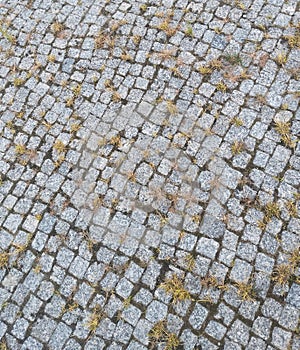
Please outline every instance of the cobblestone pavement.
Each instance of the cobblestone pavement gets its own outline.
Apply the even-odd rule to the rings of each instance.
[[[300,209],[300,107],[300,4],[298,0],[202,0],[197,1],[177,0],[136,1],[102,0],[17,1],[1,0],[0,5],[0,180],[0,349],[60,350],[149,349],[299,350],[300,269]]]

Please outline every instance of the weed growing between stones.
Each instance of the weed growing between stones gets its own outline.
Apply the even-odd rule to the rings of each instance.
[[[96,305],[93,310],[92,314],[91,314],[87,323],[87,326],[92,333],[94,333],[96,330],[101,320],[105,317],[105,313],[101,305]]]
[[[272,279],[275,283],[275,284],[283,286],[287,285],[291,280],[293,276],[294,270],[291,264],[279,264],[274,270],[272,277]]]
[[[288,212],[291,217],[297,217],[298,215],[297,203],[294,201],[292,200],[288,200],[290,201],[287,201],[285,205]]]
[[[270,221],[272,217],[280,218],[280,211],[279,204],[275,202],[269,202],[263,207],[265,215],[267,221]]]
[[[245,149],[246,148],[244,142],[237,140],[235,141],[234,141],[231,147],[232,154],[235,155],[242,153]]]
[[[16,42],[16,38],[8,32],[6,28],[4,28],[0,22],[0,32],[4,38],[10,42],[11,44],[15,44]]]
[[[275,121],[275,130],[277,131],[281,138],[281,140],[284,144],[286,147],[293,148],[296,146],[296,141],[292,139],[291,131],[290,122],[279,121]]]
[[[62,32],[65,28],[64,24],[57,21],[55,21],[51,26],[51,31],[52,31],[54,35],[58,36],[60,32]]]
[[[285,52],[281,52],[276,56],[275,60],[278,65],[283,66],[286,64],[287,60],[287,54]]]
[[[242,63],[240,55],[236,53],[231,53],[233,54],[228,54],[224,56],[224,59],[229,63],[232,65],[237,65]]]
[[[284,286],[288,284],[293,281],[295,281],[299,284],[299,277],[295,275],[296,271],[300,264],[300,247],[298,247],[292,251],[288,259],[288,263],[278,264],[280,265],[276,266],[274,270],[272,275],[272,279],[277,285]]]
[[[291,48],[300,48],[300,22],[298,22],[295,26],[294,24],[295,29],[295,33],[290,35],[286,35],[284,38],[287,40],[288,44]]]
[[[228,290],[228,285],[224,284],[224,283],[219,281],[217,277],[212,275],[207,275],[206,277],[202,278],[201,278],[200,282],[201,286],[202,286],[207,289],[212,288],[216,288],[220,290]]]
[[[223,82],[219,82],[216,86],[217,91],[219,91],[225,93],[227,91],[227,87],[225,83]]]
[[[176,33],[179,29],[179,27],[177,26],[172,26],[170,23],[170,19],[168,16],[161,24],[157,26],[157,29],[161,30],[168,36],[166,37],[170,37],[176,34]]]
[[[173,115],[177,114],[178,112],[178,110],[175,103],[173,101],[169,100],[167,102],[167,108],[170,114]]]
[[[0,350],[8,350],[7,344],[5,340],[2,340],[0,344]]]
[[[235,285],[237,289],[237,293],[240,298],[244,301],[254,301],[256,296],[256,294],[252,284],[247,282],[237,282]]]
[[[150,331],[148,335],[152,344],[151,348],[160,343],[164,343],[165,345],[164,349],[166,350],[170,350],[175,349],[180,345],[180,341],[177,336],[176,334],[172,333],[169,332],[166,327],[166,322],[167,321],[164,320],[157,322]]]
[[[3,253],[0,253],[0,269],[3,269],[7,267],[8,266],[9,258],[9,253],[5,252],[1,252]]]
[[[53,148],[53,149],[57,151],[59,153],[64,153],[66,150],[66,145],[60,140],[58,140],[54,143]]]
[[[178,301],[189,300],[193,299],[190,293],[186,290],[184,286],[184,282],[183,278],[182,278],[177,275],[174,275],[169,278],[168,278],[159,286],[163,289],[168,293],[172,295],[173,301],[174,304]]]

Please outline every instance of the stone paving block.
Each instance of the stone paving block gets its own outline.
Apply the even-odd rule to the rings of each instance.
[[[7,329],[7,326],[4,322],[0,321],[1,329],[0,327],[1,331],[0,330],[1,334],[0,332],[0,339],[1,337],[1,340],[4,335]]]
[[[300,301],[299,293],[300,289],[299,285],[293,283],[290,290],[289,291],[286,301],[293,306],[299,309]]]
[[[116,293],[125,299],[129,297],[133,288],[134,287],[132,283],[130,282],[125,278],[122,278],[118,283],[116,287]]]
[[[78,256],[73,260],[73,261],[70,266],[69,270],[74,276],[78,278],[82,278],[84,275],[89,265],[89,262]]]
[[[249,327],[246,326],[242,321],[238,320],[235,320],[229,332],[228,333],[229,338],[244,346],[248,343],[249,335]]]
[[[144,305],[148,305],[152,300],[153,298],[153,294],[152,296],[151,292],[146,289],[143,288],[138,291],[138,292],[134,297],[134,299],[135,301]]]
[[[282,311],[282,307],[279,302],[271,298],[267,298],[264,303],[262,307],[262,313],[267,317],[277,320],[279,320],[280,315]]]
[[[12,333],[15,337],[21,340],[23,340],[25,337],[26,332],[29,325],[28,321],[24,319],[17,319],[15,323],[13,328]]]
[[[199,330],[202,326],[202,325],[206,318],[208,314],[208,310],[206,308],[199,304],[196,304],[192,312],[190,318],[189,316],[189,321],[191,325],[194,329]]]
[[[35,323],[32,331],[32,335],[39,340],[43,342],[48,342],[57,324],[55,321],[50,319],[49,317],[45,316],[45,317],[39,320]]]
[[[214,259],[215,256],[218,250],[219,244],[215,241],[213,239],[209,239],[204,237],[202,237],[198,242],[196,250],[197,250],[197,252],[206,257],[211,258],[209,259]]]
[[[262,339],[254,337],[251,337],[251,338],[246,348],[247,350],[262,349],[266,349],[266,344]]]
[[[153,289],[155,287],[157,279],[160,273],[161,266],[158,263],[151,261],[143,275],[142,280],[142,282],[149,286],[151,288],[149,289]]]
[[[90,340],[88,340],[84,348],[86,350],[94,350],[98,349],[100,350],[104,349],[105,345],[104,341],[100,339],[97,337],[93,336]],[[68,345],[67,343],[66,346]]]
[[[258,253],[256,257],[255,266],[255,268],[259,271],[261,271],[268,274],[272,273],[274,264],[274,259],[273,259],[266,255],[262,253]]]
[[[234,317],[234,311],[223,303],[221,303],[218,307],[218,312],[215,317],[217,320],[221,320],[224,324],[228,326],[232,321]]]
[[[40,298],[43,300],[49,300],[53,294],[55,289],[54,285],[51,282],[47,281],[42,281],[41,283],[37,294],[39,298]]]
[[[153,324],[145,319],[141,318],[143,319],[140,319],[135,328],[133,334],[135,338],[140,340],[143,344],[148,345],[149,341],[149,339],[148,335],[153,326]]]
[[[68,268],[72,261],[74,256],[74,253],[70,250],[66,248],[62,247],[58,253],[56,258],[57,262],[60,266],[64,268]]]
[[[269,339],[271,327],[272,325],[272,321],[264,317],[259,317],[254,321],[253,325],[253,329],[254,333],[265,340]]]
[[[93,293],[93,288],[89,285],[86,283],[82,283],[79,287],[75,295],[74,294],[74,299],[77,303],[83,307],[87,307],[85,306],[87,305],[89,300]]]
[[[133,326],[135,326],[139,319],[142,313],[138,308],[132,305],[128,305],[130,306],[126,308],[125,309],[122,314],[122,316],[126,322],[127,322]]]
[[[114,339],[121,343],[126,344],[129,342],[131,335],[133,331],[133,327],[127,323],[121,320],[120,320],[117,325],[114,334]]]
[[[57,326],[49,341],[49,347],[53,349],[62,349],[66,341],[69,337],[72,331],[70,327],[66,326],[64,323],[60,322]]]
[[[234,281],[239,282],[247,282],[249,279],[252,272],[252,267],[250,264],[243,260],[239,259],[235,259],[233,268],[232,268],[230,276]]]
[[[155,300],[151,302],[147,308],[146,313],[146,318],[151,322],[155,323],[162,320],[166,317],[167,313],[167,307],[165,304]]]
[[[272,344],[278,348],[282,350],[287,348],[286,347],[289,345],[291,338],[292,334],[290,332],[286,331],[281,328],[277,327],[274,327],[272,334]]]
[[[115,326],[115,324],[108,318],[106,318],[102,320],[101,321],[98,328],[96,332],[96,334],[100,336],[104,339],[106,340],[110,340],[112,337],[114,332]]]
[[[299,318],[299,310],[296,308],[289,305],[286,305],[283,310],[280,317],[279,322],[280,326],[281,326],[292,331],[296,329],[297,327],[298,322]]]
[[[225,334],[227,330],[223,325],[219,323],[214,321],[210,321],[205,329],[205,332],[210,336],[214,338],[214,339],[221,340]]]
[[[23,350],[27,350],[31,349],[36,350],[41,350],[43,349],[43,345],[35,339],[33,337],[29,336],[22,345],[21,348]]]

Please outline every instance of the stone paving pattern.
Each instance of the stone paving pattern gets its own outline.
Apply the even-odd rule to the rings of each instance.
[[[90,0],[28,1],[2,0],[0,4],[0,204],[0,349],[60,350],[149,349],[299,350],[300,272],[299,267],[300,211],[300,107],[300,3],[296,0],[206,0],[198,1],[176,0],[148,1]]]

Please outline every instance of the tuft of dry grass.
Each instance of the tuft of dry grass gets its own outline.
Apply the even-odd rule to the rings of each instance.
[[[3,339],[0,344],[0,350],[8,350],[8,347],[6,341]]]
[[[16,144],[15,147],[15,153],[19,155],[21,155],[25,154],[27,150],[26,151],[26,146],[23,144]]]
[[[174,49],[165,49],[159,52],[155,53],[155,57],[156,56],[161,59],[164,60],[169,60],[174,58],[176,54],[176,50]]]
[[[167,321],[164,320],[157,322],[150,331],[148,335],[150,339],[154,346],[155,345],[159,343],[164,343],[165,345],[164,349],[167,350],[171,350],[175,349],[180,345],[180,341],[176,334],[172,333],[169,332],[166,327],[166,322]]]
[[[65,29],[65,28],[64,24],[59,22],[60,21],[55,21],[51,26],[51,30],[55,36],[56,35],[57,35]]]
[[[284,144],[286,147],[293,148],[296,146],[296,141],[292,139],[290,122],[279,121],[275,121],[275,130],[277,131],[281,138],[281,140]]]
[[[92,314],[90,316],[88,321],[87,326],[92,333],[94,333],[96,330],[101,320],[105,317],[105,313],[101,305],[96,305],[93,310]]]
[[[60,140],[56,140],[56,141],[53,146],[53,150],[54,148],[58,153],[62,153],[66,151],[66,145]]]
[[[200,65],[202,66],[199,66],[197,70],[198,70],[199,73],[203,75],[207,75],[211,74],[213,70],[208,66]]]
[[[298,24],[292,25],[295,29],[295,30],[294,34],[288,35],[285,36],[284,39],[287,40],[288,44],[291,48],[300,48],[300,22],[296,23]]]
[[[110,138],[112,139],[109,140],[109,144],[110,144],[117,147],[121,147],[122,145],[121,136],[117,134],[118,135],[116,135]]]
[[[201,278],[200,283],[204,288],[213,288],[217,287],[219,283],[218,284],[218,279],[214,276],[209,275],[203,278]]]
[[[192,271],[194,269],[195,265],[195,259],[192,254],[187,254],[184,259],[184,263],[186,264],[186,268],[188,271]]]
[[[237,289],[237,293],[242,300],[245,301],[252,301],[255,299],[256,295],[255,291],[252,284],[247,282],[237,282],[235,285]]]
[[[129,62],[133,62],[133,58],[129,53],[125,52],[123,52],[120,57],[122,60]]]
[[[245,143],[241,141],[237,140],[236,141],[235,140],[231,146],[231,150],[233,155],[236,155],[242,153],[246,148]]]
[[[227,290],[228,288],[228,286],[223,283],[220,282],[216,276],[210,275],[208,275],[200,279],[200,285],[207,289],[212,288],[216,288],[222,290]]]
[[[297,203],[295,201],[291,200],[290,200],[286,202],[286,208],[288,212],[291,217],[296,217],[298,216],[298,212]]]
[[[243,120],[242,120],[236,116],[235,117],[231,119],[230,123],[238,127],[242,126],[244,125]]]
[[[176,34],[176,33],[180,28],[180,26],[176,25],[178,26],[171,25],[171,19],[168,17],[167,16],[157,27],[157,29],[161,30],[168,36],[166,37],[171,37]]]
[[[275,284],[283,286],[287,285],[291,280],[294,273],[294,270],[292,265],[290,264],[281,264],[275,267],[272,275],[272,279],[275,283]]]
[[[217,83],[216,87],[217,91],[219,91],[225,93],[227,91],[227,87],[225,83],[224,82],[221,82]]]
[[[288,263],[285,263],[277,265],[274,270],[272,276],[272,280],[278,285],[284,286],[288,284],[296,278],[297,281],[297,277],[295,275],[296,271],[300,264],[300,247],[296,247],[290,254],[290,255],[288,259]]]
[[[272,217],[280,218],[280,211],[279,204],[275,202],[268,202],[264,207],[264,212],[266,216],[266,217],[269,221]]]
[[[278,54],[275,59],[276,63],[281,66],[285,65],[287,61],[287,54],[285,52],[282,52],[278,53]]]
[[[192,299],[191,295],[184,287],[184,283],[182,278],[175,274],[171,277],[165,280],[160,286],[163,289],[168,293],[172,295],[173,301],[174,304],[178,301],[188,300]]]
[[[266,98],[265,96],[261,94],[257,94],[255,97],[255,99],[258,103],[263,105],[266,104]]]
[[[212,69],[215,70],[219,70],[223,68],[223,64],[221,60],[217,58],[215,58],[208,62],[208,66]]]
[[[104,47],[109,47],[107,48],[113,49],[115,45],[115,36],[111,35],[112,34],[107,34],[101,31],[99,32],[98,32],[94,39],[95,47],[96,49],[100,49]]]
[[[19,78],[15,78],[13,82],[14,86],[17,87],[18,87],[24,84],[25,83],[25,79]]]
[[[6,268],[8,266],[9,260],[9,253],[7,252],[4,252],[0,253],[0,269]]]
[[[289,261],[295,269],[296,268],[299,266],[300,262],[300,247],[297,247],[297,248],[293,250],[289,258]]]
[[[177,114],[178,112],[177,106],[176,105],[173,101],[169,100],[165,103],[167,103],[167,108],[170,114],[173,115]]]

